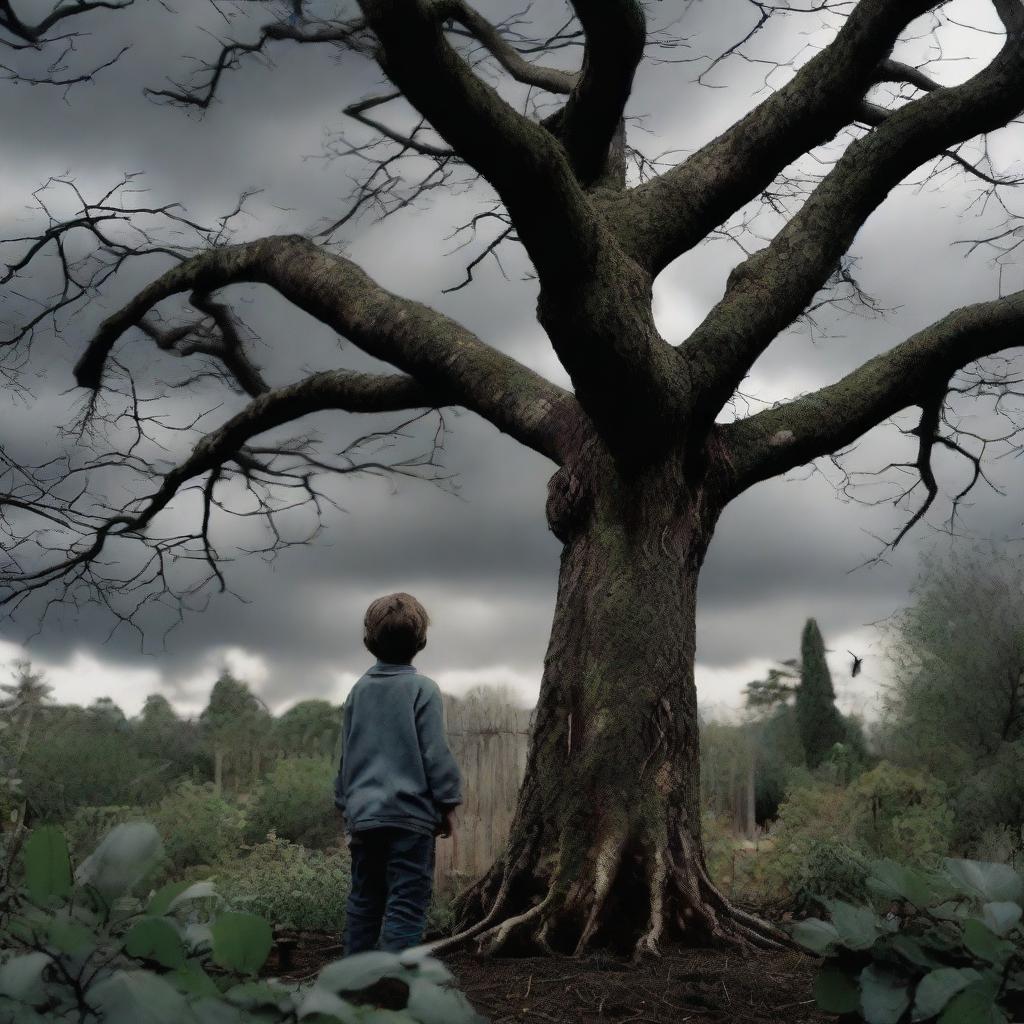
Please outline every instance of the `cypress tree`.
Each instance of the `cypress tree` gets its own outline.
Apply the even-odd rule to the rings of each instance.
[[[831,677],[825,657],[824,639],[816,622],[812,617],[806,622],[801,641],[801,665],[800,682],[797,688],[795,709],[798,727],[808,767],[815,768],[823,762],[834,745],[846,741],[846,731],[842,717],[835,705],[835,695]]]

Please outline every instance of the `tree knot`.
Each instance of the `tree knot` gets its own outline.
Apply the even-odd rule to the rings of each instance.
[[[582,529],[588,521],[593,504],[593,499],[590,486],[567,466],[561,466],[548,481],[548,495],[546,505],[546,513],[549,527],[559,540],[566,543]]]

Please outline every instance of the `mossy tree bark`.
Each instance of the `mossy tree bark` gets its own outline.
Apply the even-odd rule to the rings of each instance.
[[[550,526],[563,542],[556,608],[524,780],[507,848],[496,864],[461,900],[462,927],[455,938],[489,951],[579,953],[592,946],[636,954],[655,951],[666,938],[697,944],[771,945],[781,938],[765,924],[732,908],[709,877],[702,847],[697,705],[694,678],[696,595],[699,571],[723,504],[714,478],[689,479],[682,455],[675,454],[656,467],[623,477],[608,460],[590,452],[586,477],[564,467],[552,478],[547,509]]]

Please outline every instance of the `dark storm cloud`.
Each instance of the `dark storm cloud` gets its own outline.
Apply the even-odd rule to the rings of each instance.
[[[261,690],[270,702],[339,693],[339,675],[361,672],[366,660],[359,625],[365,604],[380,592],[409,588],[423,597],[435,621],[425,662],[433,671],[474,672],[504,666],[524,679],[538,679],[554,601],[559,548],[543,520],[545,485],[554,467],[470,414],[452,417],[444,464],[463,481],[459,498],[424,483],[401,481],[397,494],[379,480],[346,480],[335,489],[347,513],[331,514],[324,537],[311,548],[287,552],[272,566],[251,557],[230,564],[230,583],[249,603],[221,596],[202,614],[188,616],[160,650],[158,628],[141,655],[137,637],[122,629],[102,648],[97,642],[110,626],[92,612],[66,613],[32,641],[31,653],[50,666],[73,665],[75,653],[88,650],[110,669],[111,689],[126,668],[157,667],[167,692],[187,703],[196,699],[196,679],[232,647],[253,653],[267,665]],[[0,222],[5,235],[25,228],[23,201],[42,180],[70,169],[90,195],[109,188],[124,170],[143,170],[153,204],[180,200],[207,221],[231,208],[240,190],[264,187],[251,202],[254,219],[239,222],[243,236],[304,229],[342,211],[356,164],[302,159],[319,151],[323,128],[340,125],[340,108],[379,83],[380,72],[359,59],[288,46],[275,49],[275,69],[252,65],[228,77],[222,99],[201,119],[145,100],[140,89],[188,70],[176,55],[213,52],[190,16],[143,5],[129,15],[99,21],[89,47],[133,41],[133,50],[91,86],[71,93],[66,104],[54,92],[20,89],[0,109],[0,135],[5,141]],[[869,533],[890,538],[907,513],[840,501],[822,477],[768,483],[743,496],[723,517],[702,578],[698,654],[702,665],[718,668],[793,655],[805,616],[816,615],[829,636],[853,633],[905,602],[920,548],[936,538],[926,527],[907,540],[884,565],[849,573],[881,547]],[[829,382],[956,306],[992,295],[993,273],[982,261],[966,262],[948,244],[978,226],[957,218],[972,190],[956,177],[940,193],[901,188],[856,239],[863,285],[893,314],[883,318],[822,319],[830,338],[792,330],[761,358],[743,389],[772,401]],[[482,265],[470,289],[441,294],[461,279],[466,259],[445,236],[488,203],[490,192],[480,187],[353,232],[347,252],[389,289],[434,304],[493,344],[564,385],[567,381],[534,319],[536,292],[521,252],[503,253],[507,282],[492,262]],[[649,66],[637,84],[632,110],[647,117],[650,151],[695,149],[749,107],[764,71],[735,61],[715,74],[730,90],[699,88],[688,65]],[[76,319],[59,341],[41,341],[33,367],[48,374],[33,381],[39,405],[0,407],[4,443],[35,456],[61,450],[51,426],[67,421],[74,404],[69,370],[91,328],[164,265],[154,262],[131,269],[103,302]],[[242,286],[225,291],[262,340],[253,351],[274,384],[325,367],[380,368],[377,363],[263,289]],[[656,285],[656,315],[666,338],[679,343],[720,296],[738,251],[721,241],[679,259]],[[980,491],[967,522],[980,535],[1005,536],[1018,532],[1016,465],[1006,460],[997,475],[1014,490],[1007,499]],[[696,50],[712,50],[748,13],[748,4],[695,4],[686,24]],[[913,450],[890,430],[869,436],[853,459],[857,467],[877,466]],[[151,376],[183,369],[137,337],[125,342],[122,356]],[[310,421],[330,451],[367,427],[350,416],[319,416]],[[758,43],[789,58],[806,44],[783,19]],[[210,391],[168,398],[167,411],[182,420],[215,402]],[[20,642],[32,623],[4,625],[0,637]],[[202,4],[204,27],[218,31],[216,13]],[[240,404],[229,396],[221,417]]]

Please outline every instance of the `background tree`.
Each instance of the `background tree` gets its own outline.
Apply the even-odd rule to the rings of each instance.
[[[32,735],[32,727],[39,713],[49,703],[53,687],[46,683],[44,675],[34,670],[28,660],[16,660],[13,665],[13,682],[0,687],[6,696],[0,704],[4,732],[0,733],[0,741],[3,741],[5,785],[6,795],[14,798],[9,824],[16,832],[24,822],[28,805],[24,797],[23,763]]]
[[[795,715],[808,766],[813,769],[823,762],[837,743],[842,743],[846,737],[846,729],[842,718],[835,704],[835,694],[827,662],[824,639],[814,618],[807,620],[801,638],[800,682],[795,692]]]
[[[993,439],[965,429],[951,410],[975,398],[1005,413],[1015,375],[992,357],[1017,345],[1024,316],[1024,291],[956,309],[817,392],[730,420],[743,378],[779,335],[829,302],[871,304],[857,284],[848,251],[862,225],[904,179],[951,166],[981,181],[1010,219],[988,244],[1013,249],[1018,223],[1005,196],[1011,184],[969,140],[1009,125],[1024,107],[1024,9],[1014,0],[983,4],[995,46],[965,74],[957,61],[926,69],[913,41],[949,26],[944,4],[921,0],[755,5],[760,19],[748,39],[777,13],[809,17],[828,39],[781,68],[784,81],[730,128],[677,163],[630,162],[626,128],[631,85],[649,46],[678,44],[651,30],[638,0],[571,0],[572,22],[551,32],[523,17],[493,23],[464,0],[361,0],[325,5],[307,19],[270,21],[246,41],[228,41],[192,81],[151,92],[158,100],[206,109],[228,70],[281,44],[326,45],[377,64],[394,87],[349,105],[348,115],[378,134],[355,203],[318,234],[231,240],[232,215],[206,227],[174,206],[141,206],[118,185],[68,218],[40,199],[46,222],[32,238],[16,240],[8,277],[29,275],[42,257],[81,232],[87,250],[61,262],[66,286],[30,310],[10,341],[23,345],[54,318],[83,347],[74,374],[90,397],[80,427],[91,440],[70,463],[9,469],[5,605],[100,600],[129,628],[162,603],[194,606],[208,588],[226,588],[225,559],[211,531],[220,511],[267,521],[266,556],[297,540],[281,527],[282,507],[323,508],[322,473],[387,470],[429,476],[434,460],[380,462],[358,445],[335,458],[318,455],[309,436],[259,438],[316,411],[376,413],[466,408],[553,462],[546,518],[563,547],[554,619],[524,785],[506,852],[462,902],[463,931],[451,941],[576,952],[597,944],[653,951],[666,937],[721,944],[771,944],[771,929],[730,905],[708,876],[701,845],[697,709],[693,675],[697,578],[718,519],[728,504],[758,482],[839,451],[904,409],[920,409],[913,455],[894,469],[915,474],[924,494],[906,529],[926,515],[940,493],[931,458],[940,447],[983,477],[981,457],[993,444],[1015,445],[1014,423]],[[359,207],[404,207],[428,191],[476,176],[494,190],[500,239],[522,245],[536,275],[537,317],[573,387],[562,389],[435,310],[387,292],[330,243]],[[262,284],[397,372],[365,373],[339,367],[272,385],[221,289],[244,283]],[[186,427],[202,435],[176,465],[143,439],[161,436],[122,357],[153,342],[166,355],[198,360],[251,400],[212,428],[203,417]],[[652,306],[652,283],[673,260],[720,232],[739,235],[741,255],[719,299],[686,338],[668,340],[658,331]],[[137,256],[166,266],[84,341],[75,318]],[[110,487],[81,483],[118,465],[136,496],[115,505]],[[745,208],[760,201],[775,219],[744,234]],[[104,556],[138,545],[137,573],[125,583],[125,561]],[[169,386],[198,386],[162,362],[157,373]],[[184,530],[183,509],[200,507]]]
[[[13,725],[14,733],[12,756],[13,768],[17,768],[28,746],[31,736],[33,723],[39,713],[50,702],[53,687],[46,682],[44,674],[34,670],[30,662],[26,660],[16,660],[13,666],[13,682],[0,687],[7,696],[3,700],[0,709]]]
[[[980,547],[972,550],[961,546],[925,557],[912,602],[889,623],[889,654],[894,667],[892,686],[887,692],[879,741],[884,753],[896,762],[924,769],[956,789],[961,841],[977,837],[984,829],[1002,824],[1024,826],[1020,766],[1024,758],[1024,563],[1018,556]]]
[[[282,757],[307,756],[333,756],[338,745],[341,720],[341,708],[325,700],[305,700],[297,703],[273,721],[273,746]]]
[[[22,764],[23,790],[35,820],[54,822],[68,821],[80,807],[137,806],[155,800],[168,785],[168,762],[152,751],[140,751],[132,741],[130,728],[111,714],[73,705],[62,705],[46,713],[35,728]]]
[[[213,685],[207,706],[200,715],[200,726],[207,740],[214,764],[214,787],[219,796],[225,784],[225,768],[229,769],[235,789],[256,784],[271,728],[271,717],[265,705],[252,693],[247,684],[236,678],[225,668]]]
[[[173,778],[186,777],[196,781],[205,781],[212,778],[198,723],[182,719],[163,694],[149,694],[146,699],[138,717],[132,720],[131,725],[135,745],[140,751],[149,753],[168,765],[168,775]]]

